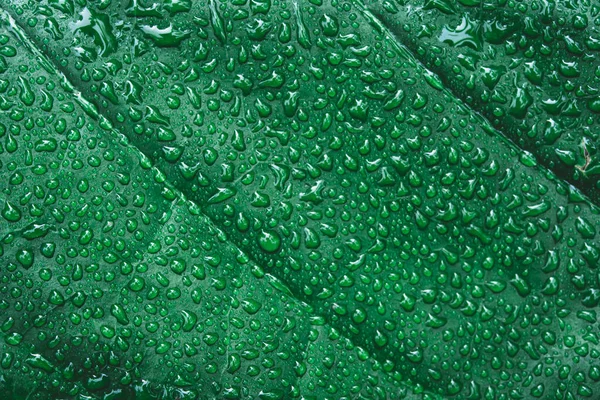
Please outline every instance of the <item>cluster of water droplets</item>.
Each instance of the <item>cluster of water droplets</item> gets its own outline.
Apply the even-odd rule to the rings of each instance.
[[[410,48],[418,59],[441,76],[443,82],[461,99],[481,113],[511,140],[532,153],[546,166],[561,178],[569,181],[595,201],[600,199],[598,140],[597,126],[600,109],[600,65],[597,54],[600,49],[600,8],[596,3],[584,1],[561,2],[532,0],[516,1],[482,1],[420,0],[392,6],[390,2],[369,1],[367,6],[393,33],[402,43]]]

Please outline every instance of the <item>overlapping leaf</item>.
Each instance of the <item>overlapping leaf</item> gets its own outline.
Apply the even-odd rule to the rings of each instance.
[[[3,48],[2,98],[4,135],[2,174],[9,183],[4,191],[3,293],[6,297],[3,314],[6,390],[30,381],[41,398],[48,389],[68,395],[125,396],[151,382],[166,385],[164,396],[294,398],[388,397],[463,398],[592,397],[598,392],[597,337],[599,211],[576,191],[536,165],[535,158],[507,143],[491,126],[445,89],[442,80],[421,66],[370,11],[360,4],[214,0],[209,2],[9,2]],[[53,242],[56,247],[52,254],[42,244]]]
[[[600,65],[598,54],[600,49],[599,4],[593,1],[536,1],[424,0],[392,4],[388,2],[369,1],[367,6],[427,67],[440,74],[445,85],[464,101],[477,109],[519,146],[531,152],[546,166],[561,178],[571,182],[597,203],[600,199],[598,136],[597,128],[600,109]]]

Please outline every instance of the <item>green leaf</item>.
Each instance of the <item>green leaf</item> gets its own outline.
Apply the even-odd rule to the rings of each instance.
[[[428,71],[402,42],[393,25],[405,15],[389,2],[382,3],[383,11],[361,3],[241,1],[89,2],[8,0],[2,12],[0,92],[0,174],[2,178],[0,238],[0,391],[13,398],[395,398],[593,398],[599,391],[597,316],[600,219],[598,209],[574,187],[560,180],[531,154],[506,139],[510,132],[490,118],[482,104],[455,97],[449,76]],[[483,55],[489,39],[476,26],[478,19],[464,16],[465,27],[447,25],[445,42]],[[452,19],[456,10],[477,5],[472,2],[427,2],[419,19],[440,12]],[[531,101],[543,98],[544,85]]]

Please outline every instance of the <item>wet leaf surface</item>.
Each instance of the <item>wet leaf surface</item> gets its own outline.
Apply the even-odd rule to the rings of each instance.
[[[561,56],[528,55],[527,48],[545,40],[537,24],[562,24],[575,42],[596,29],[571,16],[583,13],[577,6],[527,14],[527,4],[488,7],[465,0],[397,3],[234,1],[9,1],[3,5],[0,47],[0,175],[6,184],[0,195],[0,272],[1,390],[11,398],[262,398],[382,398],[431,399],[594,398],[600,390],[597,323],[600,220],[594,194],[594,108],[579,105],[595,89],[594,60],[551,41],[548,46]],[[582,112],[575,117],[562,108],[554,114],[545,101],[558,93]],[[513,37],[525,34],[513,54],[504,50]],[[589,91],[581,98],[571,84]],[[548,79],[558,72],[558,87]]]

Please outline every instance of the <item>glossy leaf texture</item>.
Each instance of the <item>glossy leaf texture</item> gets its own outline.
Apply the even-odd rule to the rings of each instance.
[[[600,392],[597,309],[600,299],[597,267],[600,260],[598,207],[536,160],[536,151],[517,148],[488,119],[483,106],[456,96],[446,87],[446,77],[426,69],[372,5],[333,1],[291,2],[259,1],[14,1],[3,6],[1,101],[3,203],[2,275],[3,389],[19,397],[56,395],[101,398],[311,398],[420,398],[427,399],[592,398]]]

